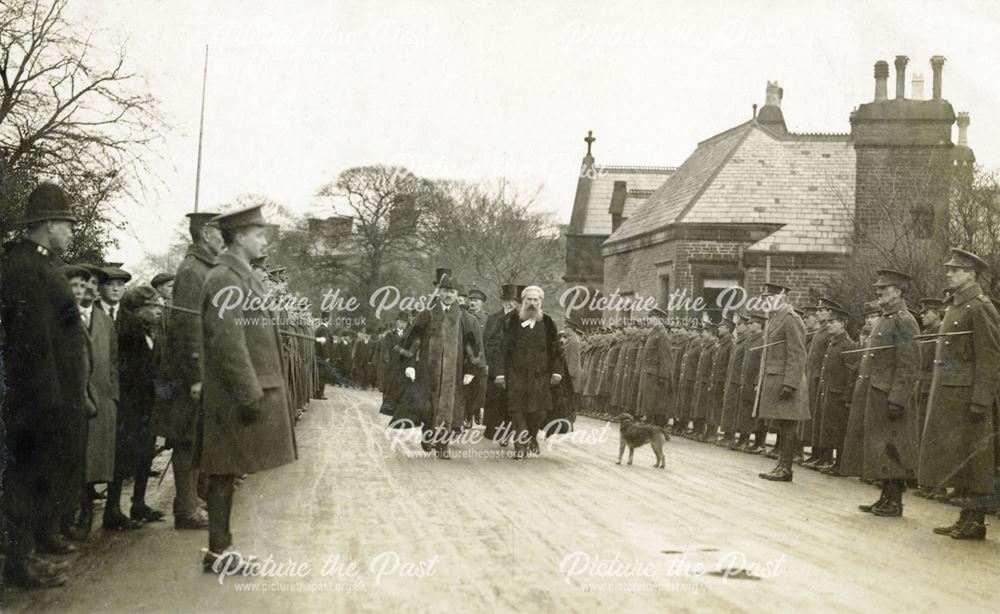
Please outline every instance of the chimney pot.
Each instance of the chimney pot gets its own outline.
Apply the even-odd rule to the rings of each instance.
[[[899,55],[895,57],[896,79],[896,99],[901,100],[905,99],[905,71],[908,61],[908,57],[903,55]]]
[[[911,88],[911,98],[914,100],[924,100],[924,78],[922,73],[915,73],[912,79]]]
[[[945,60],[945,56],[936,55],[931,58],[930,62],[933,72],[932,96],[934,100],[940,100],[942,96],[942,71]]]
[[[783,90],[779,86],[777,82],[768,81],[766,87],[765,106],[775,106],[780,107],[780,104],[783,97]]]
[[[958,127],[958,141],[957,145],[960,146],[968,147],[968,127],[970,123],[969,112],[959,112],[956,119]]]
[[[889,74],[889,67],[887,61],[881,60],[874,64],[874,74],[876,82],[875,93],[875,101],[883,101],[887,99],[887,81]]]

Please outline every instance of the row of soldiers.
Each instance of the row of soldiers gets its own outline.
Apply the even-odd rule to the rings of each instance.
[[[824,297],[806,310],[795,309],[788,300],[791,288],[770,283],[764,287],[765,310],[718,321],[672,319],[660,309],[652,310],[650,321],[583,333],[583,410],[602,417],[631,412],[680,435],[753,454],[766,454],[778,459],[777,467],[760,478],[791,482],[794,461],[832,476],[854,475],[881,485],[883,491],[875,504],[859,506],[860,510],[884,517],[902,516],[902,494],[908,485],[918,485],[918,496],[951,500],[963,506],[958,522],[934,531],[958,539],[984,539],[984,515],[995,507],[997,466],[997,373],[1000,369],[1000,319],[995,305],[977,283],[987,264],[973,253],[953,248],[945,266],[949,286],[943,298],[923,298],[919,310],[910,308],[903,297],[913,280],[907,273],[880,269],[874,286],[878,299],[862,306],[864,324],[856,341],[846,331],[853,314],[837,301]],[[774,447],[768,451],[764,444],[769,432],[778,434]]]
[[[106,498],[101,525],[107,530],[132,530],[165,517],[145,501],[158,436],[169,450],[176,492],[172,506],[176,530],[210,530],[206,569],[225,556],[232,542],[228,524],[234,485],[244,475],[295,460],[293,424],[309,399],[321,393],[313,323],[299,302],[289,299],[284,269],[265,267],[266,225],[257,207],[224,215],[204,212],[188,214],[192,242],[177,271],[158,274],[146,284],[127,285],[133,278],[119,264],[67,263],[60,258],[72,242],[75,217],[68,196],[58,185],[42,183],[31,193],[20,221],[25,228],[23,239],[6,244],[1,285],[4,381],[2,451],[0,455],[4,582],[29,588],[53,587],[66,582],[67,561],[39,555],[75,552],[73,541],[89,541],[96,500]],[[219,310],[217,297],[231,289],[278,298],[281,308]],[[134,481],[128,516],[120,509],[125,481]]]

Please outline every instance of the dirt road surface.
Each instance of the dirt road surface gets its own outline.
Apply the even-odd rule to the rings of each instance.
[[[826,611],[853,612],[994,611],[1000,601],[1000,536],[993,527],[986,542],[961,542],[932,534],[931,527],[953,522],[956,508],[906,495],[903,519],[883,519],[857,511],[857,504],[875,501],[878,491],[857,481],[798,470],[793,483],[769,483],[756,477],[775,461],[676,438],[666,444],[667,469],[653,469],[654,456],[648,446],[637,451],[635,466],[617,466],[618,426],[580,417],[575,433],[543,444],[541,456],[521,462],[493,455],[497,446],[486,442],[454,445],[454,459],[440,462],[422,454],[416,441],[387,437],[376,393],[328,388],[329,400],[313,401],[297,429],[300,460],[294,464],[252,476],[238,489],[232,522],[237,548],[274,562],[261,577],[228,577],[203,573],[199,564],[206,533],[174,530],[169,519],[130,533],[98,533],[76,558],[68,586],[34,593],[12,592],[4,596],[4,612],[467,612]],[[168,477],[152,497],[159,509],[169,511],[173,485]]]

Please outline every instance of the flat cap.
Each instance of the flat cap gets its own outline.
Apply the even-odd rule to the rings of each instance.
[[[168,283],[175,279],[175,275],[167,273],[159,273],[153,277],[150,284],[153,288],[157,288],[161,285]]]
[[[109,266],[104,268],[107,277],[106,281],[120,280],[126,283],[132,279],[131,274],[118,267]]]
[[[122,300],[122,305],[128,310],[133,311],[147,305],[162,305],[159,293],[150,286],[140,285],[129,289],[126,293]]]

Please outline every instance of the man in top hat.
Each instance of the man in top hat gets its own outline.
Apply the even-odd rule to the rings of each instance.
[[[641,371],[639,379],[639,396],[637,404],[638,414],[656,426],[666,426],[666,400],[672,396],[671,383],[671,375],[673,371],[673,353],[669,343],[668,332],[665,323],[668,314],[655,306],[650,313],[654,321],[652,328],[643,341],[641,348]]]
[[[249,294],[263,296],[266,290],[251,270],[250,260],[261,256],[267,245],[267,224],[262,216],[260,205],[217,216],[214,220],[220,230],[225,247],[206,276],[201,301],[203,410],[196,453],[197,465],[208,477],[209,548],[202,563],[207,572],[238,569],[249,559],[233,557],[230,518],[236,476],[254,473],[291,463],[298,458],[282,373],[280,342],[274,311],[246,302],[224,310],[215,298],[236,290],[245,297]]]
[[[806,349],[805,344],[805,326],[787,298],[791,291],[788,287],[773,283],[766,283],[763,294],[769,303],[768,320],[761,349],[762,355],[756,405],[754,415],[758,418],[772,421],[778,435],[779,457],[777,466],[771,472],[758,474],[761,478],[772,481],[793,481],[792,466],[797,445],[796,436],[798,422],[809,418],[805,372]]]
[[[463,398],[464,390],[475,378],[474,358],[481,354],[480,337],[476,334],[477,323],[457,305],[457,285],[447,270],[439,269],[436,283],[438,300],[427,310],[420,313],[411,325],[400,346],[412,351],[419,342],[420,360],[416,367],[407,367],[404,372],[409,381],[422,384],[429,423],[425,423],[422,439],[423,448],[434,447],[437,458],[444,460],[450,459],[448,447],[453,427],[461,423],[464,405]]]
[[[68,282],[58,269],[57,259],[70,245],[76,220],[67,194],[56,184],[42,183],[33,190],[18,222],[27,228],[24,238],[7,246],[0,297],[4,338],[4,383],[7,391],[3,406],[3,421],[6,431],[6,468],[0,493],[7,527],[5,581],[32,589],[64,584],[63,568],[33,556],[36,519],[49,518],[75,504],[80,494],[80,484],[76,480],[76,466],[85,462],[83,458],[68,457],[67,451],[77,449],[84,435],[79,427],[87,418],[86,334]]]
[[[903,509],[902,498],[906,480],[912,478],[917,464],[918,444],[917,412],[914,393],[919,365],[919,351],[915,337],[920,331],[902,296],[913,278],[899,271],[884,269],[877,271],[878,277],[874,283],[881,312],[865,345],[856,385],[864,389],[862,432],[848,433],[841,470],[846,475],[859,475],[866,479],[882,481],[882,492],[876,504],[858,506],[863,511],[886,517],[900,517]]]
[[[480,424],[482,420],[482,413],[485,403],[487,380],[486,358],[484,352],[473,361],[476,377],[469,387],[464,396],[465,405],[464,418],[464,424],[465,428],[471,428],[473,424]],[[480,288],[473,288],[469,290],[465,309],[468,314],[477,324],[476,331],[480,339],[479,346],[483,347],[483,337],[487,315],[483,306],[486,300],[486,294]]]
[[[979,276],[989,268],[986,262],[968,251],[952,248],[952,258],[945,264],[947,285],[953,290],[936,342],[934,372],[919,459],[918,483],[937,488],[953,487],[960,496],[968,497],[957,522],[949,527],[937,527],[933,532],[959,539],[985,540],[986,529],[984,518],[990,506],[983,500],[995,494],[995,452],[996,440],[993,409],[997,393],[997,373],[1000,369],[1000,317],[990,299],[983,292],[978,282]]]
[[[495,365],[499,362],[502,333],[502,319],[517,311],[520,301],[516,285],[506,284],[501,287],[501,309],[488,316],[483,328],[484,347],[488,376],[483,421],[485,428],[483,437],[496,440],[502,446],[506,445],[510,427],[506,407],[506,391],[496,385],[494,381]]]
[[[855,345],[846,332],[846,326],[850,318],[849,312],[837,306],[828,305],[824,319],[828,336],[817,383],[815,401],[817,412],[813,419],[813,446],[824,450],[826,462],[816,465],[816,469],[829,475],[840,476],[840,467],[854,383],[849,357],[845,352],[855,349]],[[838,457],[833,460],[834,453]]]
[[[498,360],[492,373],[496,384],[508,391],[508,406],[513,426],[516,460],[523,460],[528,450],[538,453],[537,432],[547,415],[553,411],[553,394],[551,387],[558,385],[563,377],[561,345],[558,340],[558,332],[553,320],[542,310],[544,292],[539,286],[526,286],[521,295],[521,306],[516,315],[503,319],[501,349]]]
[[[201,408],[203,374],[202,311],[201,296],[206,277],[223,247],[221,231],[212,221],[218,214],[214,212],[195,212],[187,214],[191,242],[173,280],[171,298],[173,309],[167,318],[163,358],[159,375],[162,393],[158,396],[154,410],[154,432],[167,439],[172,446],[171,462],[175,483],[175,495],[173,503],[174,528],[179,529],[203,529],[208,527],[208,516],[201,510],[197,496],[197,468],[193,463],[196,417]]]

